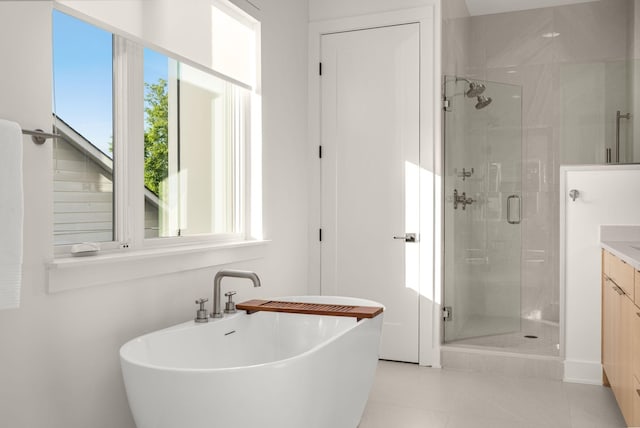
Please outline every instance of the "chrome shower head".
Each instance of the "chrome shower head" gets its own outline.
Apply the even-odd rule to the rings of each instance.
[[[487,87],[483,84],[478,82],[469,81],[469,88],[465,93],[466,96],[470,98],[476,97],[483,93]]]
[[[476,109],[479,110],[484,108],[490,104],[491,104],[492,100],[492,98],[491,97],[483,96],[478,96],[477,99],[478,102],[475,106]]]

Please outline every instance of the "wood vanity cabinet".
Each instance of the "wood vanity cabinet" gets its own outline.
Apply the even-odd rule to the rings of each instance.
[[[620,297],[615,288],[615,284],[605,275],[603,275],[602,306],[603,317],[602,318],[602,362],[604,373],[605,381],[611,388],[615,390],[619,384],[617,366],[619,349],[619,333],[621,320],[619,308],[620,304]]]
[[[633,417],[632,426],[638,426],[640,418],[640,383],[636,376],[633,379],[634,384],[633,385],[633,389],[632,393],[633,397]]]
[[[632,337],[632,351],[631,362],[633,377],[633,384],[631,394],[632,398],[631,399],[633,410],[633,415],[632,426],[640,426],[640,309],[636,306],[634,309],[631,331]],[[636,272],[636,278],[637,282],[636,285],[640,284],[640,272]],[[637,292],[635,296],[639,296]]]
[[[604,379],[611,387],[623,415],[628,426],[640,426],[640,310],[634,302],[635,276],[640,282],[640,272],[636,273],[634,268],[607,252],[603,250],[602,305],[602,361],[604,373]]]
[[[615,282],[631,299],[632,301],[634,300],[635,276],[635,270],[633,267],[609,252],[604,251],[604,260],[603,262],[605,275]]]
[[[636,270],[635,269],[634,276],[634,301],[636,305],[640,307],[640,271]]]

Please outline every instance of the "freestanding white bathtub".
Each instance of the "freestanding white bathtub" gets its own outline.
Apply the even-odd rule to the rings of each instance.
[[[383,315],[358,321],[354,318],[266,312],[259,312],[248,315],[244,310],[204,324],[189,322],[139,337],[125,344],[120,351],[122,370],[129,402],[137,428],[356,428],[362,415],[375,374]],[[374,301],[343,297],[306,296],[280,298],[276,300],[367,306],[382,306]]]

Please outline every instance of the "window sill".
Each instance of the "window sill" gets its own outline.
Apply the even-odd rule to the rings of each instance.
[[[204,268],[231,263],[262,258],[265,254],[266,246],[269,241],[242,241],[213,245],[195,245],[138,250],[128,250],[83,257],[68,257],[56,259],[47,265],[48,277],[48,292],[52,293],[144,278]]]

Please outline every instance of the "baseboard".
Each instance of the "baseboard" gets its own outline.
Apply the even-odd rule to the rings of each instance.
[[[602,385],[602,367],[600,361],[592,361],[570,360],[566,359],[564,363],[564,373],[563,382],[598,385]]]

